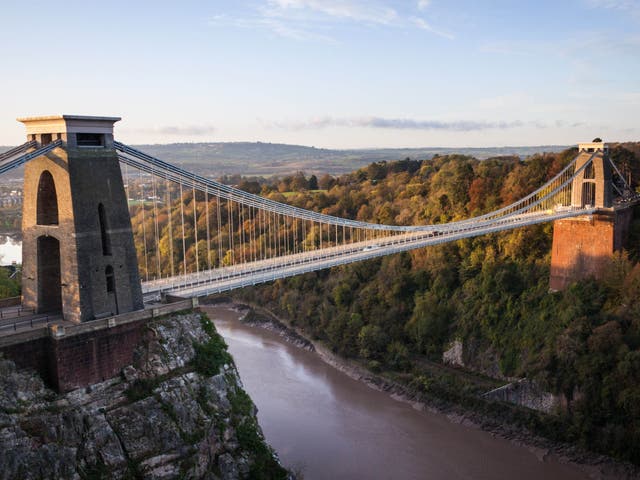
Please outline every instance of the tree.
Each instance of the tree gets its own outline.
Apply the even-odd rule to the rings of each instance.
[[[9,278],[9,272],[7,268],[0,267],[0,298],[5,298],[14,297],[20,295],[20,286],[17,280]]]
[[[440,354],[442,351],[442,347],[447,338],[450,317],[451,313],[445,304],[439,301],[437,297],[431,292],[427,292],[418,297],[413,312],[413,314],[406,327],[407,331],[420,352],[430,354]]]
[[[318,184],[319,188],[325,190],[329,190],[334,186],[336,182],[334,178],[330,175],[329,174],[325,174],[319,179]]]
[[[298,192],[303,191],[308,189],[308,182],[302,172],[297,172],[293,178],[291,182],[291,190]]]
[[[377,325],[365,325],[360,331],[358,337],[358,341],[360,356],[366,359],[375,360],[381,359],[386,349],[387,337],[384,331]]]

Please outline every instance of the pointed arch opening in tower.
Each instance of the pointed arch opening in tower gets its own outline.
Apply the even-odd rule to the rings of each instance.
[[[37,240],[37,287],[38,293],[37,312],[62,312],[61,272],[60,253],[60,243],[56,238],[49,236],[40,236]]]
[[[54,181],[50,172],[45,169],[40,176],[37,194],[37,218],[36,220],[38,225],[58,225],[59,223],[57,195]]]
[[[590,162],[585,168],[583,178],[586,179],[595,179],[595,171],[594,167],[593,162]]]
[[[104,206],[101,202],[98,206],[98,215],[100,226],[102,247],[103,255],[108,256],[112,255],[112,252],[110,238],[108,231],[109,227],[107,218]]]
[[[596,186],[595,182],[584,182],[582,185],[582,206],[584,207],[589,206],[593,207],[595,205],[596,195]]]

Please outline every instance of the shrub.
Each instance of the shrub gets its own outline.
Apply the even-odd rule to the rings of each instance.
[[[203,344],[194,343],[195,356],[192,362],[195,371],[203,375],[210,376],[218,374],[222,366],[226,364],[232,364],[232,357],[227,351],[227,346],[223,339],[219,335],[214,334],[209,341]]]

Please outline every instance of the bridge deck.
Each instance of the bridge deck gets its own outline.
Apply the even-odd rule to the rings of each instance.
[[[593,208],[553,210],[542,212],[518,214],[495,221],[459,224],[443,224],[442,229],[429,232],[415,232],[333,247],[290,255],[195,273],[143,282],[143,294],[147,300],[158,299],[163,292],[187,297],[192,296],[203,296],[267,282],[299,274],[391,254],[476,236],[560,219],[592,214],[597,210]]]

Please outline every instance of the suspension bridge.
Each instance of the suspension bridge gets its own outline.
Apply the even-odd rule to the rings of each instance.
[[[573,160],[544,185],[518,201],[481,216],[443,224],[421,225],[384,225],[336,217],[296,207],[244,191],[183,169],[98,133],[78,132],[73,146],[84,154],[104,150],[116,155],[120,165],[121,177],[133,222],[141,289],[145,302],[158,301],[165,294],[186,297],[195,297],[218,293],[313,271],[461,239],[540,223],[593,214],[599,210],[620,208],[637,199],[624,177],[610,159],[605,143],[583,144]],[[55,152],[68,147],[70,139],[41,132],[24,144],[0,155],[0,175],[39,158],[55,162]],[[103,201],[97,214],[103,252],[107,255],[109,238],[115,230],[106,216],[109,206]],[[37,196],[54,203],[56,185],[43,184],[41,176]],[[112,287],[107,266],[106,290],[113,291]],[[93,117],[66,117],[81,122]],[[51,205],[39,205],[35,208],[44,211]],[[45,235],[55,235],[50,228]]]
[[[165,291],[184,296],[198,296],[221,292],[335,266],[456,240],[596,212],[592,191],[585,192],[585,200],[574,206],[571,193],[575,178],[593,177],[593,159],[602,153],[589,153],[589,158],[576,168],[579,155],[551,180],[534,192],[513,204],[479,217],[444,224],[413,226],[398,226],[374,224],[329,216],[276,202],[230,187],[183,170],[123,144],[115,142],[121,164],[151,175],[152,205],[148,208],[155,227],[148,241],[154,247],[151,260],[145,258],[143,270],[148,273],[142,285],[144,296],[154,297]],[[198,223],[198,212],[204,214],[207,236],[201,252],[196,238],[195,261],[190,270],[186,263],[179,265],[180,274],[176,275],[176,264],[164,273],[158,254],[159,232],[167,228],[157,225],[157,218],[167,216],[158,211],[158,181],[171,181],[182,190],[178,198],[184,198],[184,190],[191,190],[192,222]],[[211,265],[211,257],[221,259],[225,251],[228,264]],[[204,195],[205,212],[193,200],[199,193]],[[184,233],[184,217],[182,212],[178,236]],[[200,270],[198,256],[206,256],[205,264]],[[169,199],[163,204],[170,209],[173,201]],[[149,257],[151,250],[145,248],[144,256]],[[211,236],[213,229],[217,238],[212,243]],[[180,208],[184,210],[184,201],[178,200]],[[183,249],[182,258],[186,262],[187,256]],[[212,255],[211,248],[220,250]],[[222,225],[223,212],[227,214]]]
[[[0,303],[0,354],[22,367],[36,369],[57,391],[69,391],[114,377],[133,360],[137,347],[148,332],[147,325],[153,318],[193,307],[198,297],[391,254],[545,222],[555,222],[549,288],[560,289],[575,279],[596,274],[625,237],[637,197],[609,157],[608,146],[602,142],[580,144],[575,158],[545,184],[514,203],[473,218],[432,225],[386,225],[336,217],[282,203],[229,186],[154,157],[114,139],[113,126],[120,118],[59,115],[20,119],[26,126],[27,142],[0,155],[0,175],[24,165],[22,232],[23,236],[22,297]]]

